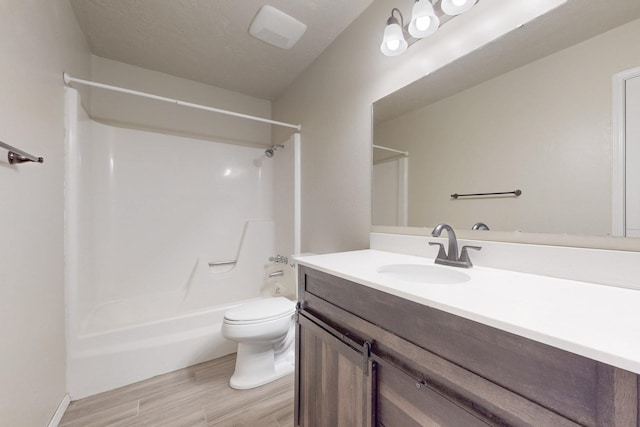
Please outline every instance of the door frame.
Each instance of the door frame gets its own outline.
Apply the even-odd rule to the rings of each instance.
[[[626,237],[626,202],[625,198],[626,180],[626,122],[625,118],[626,114],[626,81],[640,76],[640,67],[636,67],[613,75],[613,102],[612,106],[613,144],[613,159],[612,200],[613,204],[612,209],[612,236],[619,237]]]

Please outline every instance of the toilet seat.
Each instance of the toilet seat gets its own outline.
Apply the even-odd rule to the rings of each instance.
[[[252,324],[275,320],[290,316],[295,313],[295,303],[287,298],[281,297],[275,297],[247,303],[235,308],[226,311],[224,317],[224,323],[231,324],[237,325],[242,324]]]

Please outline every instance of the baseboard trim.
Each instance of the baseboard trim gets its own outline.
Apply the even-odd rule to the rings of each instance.
[[[48,427],[58,427],[61,420],[63,416],[71,401],[69,394],[65,394],[64,398],[62,399],[48,425]]]

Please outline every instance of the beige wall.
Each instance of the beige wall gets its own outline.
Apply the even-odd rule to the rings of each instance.
[[[92,89],[91,106],[91,117],[97,120],[118,125],[152,130],[179,135],[247,145],[270,145],[271,137],[271,127],[267,124],[210,112],[183,107],[172,104],[99,89]],[[180,100],[265,118],[271,118],[271,102],[231,91],[95,56],[92,56],[92,80],[99,82]]]
[[[441,222],[451,223],[455,228],[468,229],[478,221],[486,222],[493,230],[594,235],[611,234],[613,133],[611,128],[612,108],[612,75],[640,65],[640,19],[537,61],[434,104],[376,126],[374,143],[410,152],[409,183],[409,226],[433,226]],[[511,190],[522,189],[523,197],[516,198],[452,201],[448,196],[453,193],[474,193]]]
[[[64,203],[64,103],[62,73],[66,71],[87,78],[90,71],[90,54],[76,22],[68,0],[3,0],[0,4],[0,59],[0,140],[46,159],[43,164],[26,164],[11,166],[6,162],[6,150],[0,150],[0,222],[2,229],[0,248],[0,394],[0,424],[8,426],[45,426],[66,393],[65,363],[63,207]]]
[[[404,7],[396,0],[376,0],[287,90],[273,105],[273,119],[302,124],[302,251],[323,252],[346,250],[368,247],[368,238],[371,224],[370,201],[371,187],[371,106],[373,102],[497,37],[541,12],[535,8],[548,7],[549,2],[537,2],[517,17],[508,14],[491,18],[491,28],[481,28],[491,10],[500,7],[503,11],[516,6],[515,2],[496,0],[484,0],[476,5],[472,11],[453,20],[428,39],[415,44],[401,57],[388,58],[382,55],[379,48],[385,23],[393,7]],[[284,140],[288,131],[274,128],[273,141]],[[409,15],[409,4],[404,12]]]

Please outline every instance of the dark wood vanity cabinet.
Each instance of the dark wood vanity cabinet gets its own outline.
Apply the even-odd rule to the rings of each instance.
[[[296,417],[299,426],[327,426],[325,427],[371,425],[368,419],[371,412],[372,378],[376,378],[371,371],[372,362],[368,361],[367,353],[351,346],[335,335],[308,319],[303,313],[298,318],[298,342],[296,391],[298,408],[305,408]]]
[[[387,427],[434,426],[551,426],[640,427],[640,383],[636,374],[404,299],[303,266],[299,266],[299,308],[297,328],[295,423],[299,426],[383,426]]]

